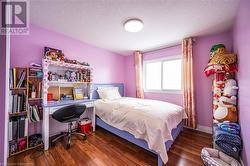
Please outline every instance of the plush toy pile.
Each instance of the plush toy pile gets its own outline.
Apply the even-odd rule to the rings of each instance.
[[[210,52],[210,59],[208,64],[204,71],[204,72],[207,77],[212,76],[214,76],[213,81],[213,113],[214,121],[215,123],[227,121],[232,122],[236,122],[238,121],[237,104],[237,93],[238,89],[236,80],[234,79],[235,77],[235,73],[237,70],[237,58],[236,54],[232,54],[227,52],[225,47],[223,44],[219,44],[213,46]]]
[[[237,123],[238,121],[237,98],[238,88],[237,83],[235,79],[235,74],[237,71],[237,58],[236,54],[228,53],[224,45],[222,44],[217,44],[212,47],[210,51],[210,58],[207,66],[204,71],[205,75],[208,77],[213,77],[213,115],[214,121],[213,119],[214,125],[214,142],[216,147],[228,155],[233,157],[238,158],[239,153],[242,148],[241,140],[239,136],[240,127]],[[235,142],[234,142],[230,139],[235,139]],[[233,128],[237,125],[237,129]]]

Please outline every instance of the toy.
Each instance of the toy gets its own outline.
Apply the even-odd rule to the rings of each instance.
[[[223,96],[236,96],[237,94],[238,89],[236,81],[233,79],[229,79],[225,81],[225,85],[223,93]]]
[[[235,96],[231,96],[230,98],[228,97],[223,96],[219,97],[219,101],[218,99],[220,105],[226,107],[232,107],[233,104],[235,106],[237,101],[237,97]]]
[[[236,63],[237,59],[236,54],[233,54],[227,53],[225,46],[222,44],[218,44],[213,46],[212,47],[210,51],[210,56],[209,65],[216,64],[225,65],[229,65],[235,63]]]
[[[69,81],[70,79],[71,72],[69,70],[65,72],[65,77],[64,78]]]
[[[214,86],[213,93],[213,97],[215,98],[219,98],[220,97],[222,92],[221,88],[215,87]]]
[[[74,71],[70,73],[70,81],[72,82],[76,81],[76,71],[75,73]]]
[[[46,59],[56,61],[64,61],[64,55],[61,50],[53,48],[47,47],[45,47],[44,50],[44,59]]]
[[[223,89],[225,86],[225,81],[218,81],[214,80],[213,82],[213,86],[214,88],[218,88]]]
[[[235,72],[239,69],[237,69],[237,65],[235,64],[224,65],[216,64],[211,64],[213,65],[208,65],[204,70],[205,75],[208,77],[211,75],[215,74],[215,73],[230,72]]]
[[[230,122],[237,122],[238,119],[236,107],[234,106],[228,107],[222,106],[219,104],[217,108],[216,110],[215,108],[213,115],[215,120],[217,120],[219,122],[229,121]]]

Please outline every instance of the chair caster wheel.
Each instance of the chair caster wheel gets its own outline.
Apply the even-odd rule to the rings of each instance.
[[[66,149],[69,149],[71,146],[72,145],[68,144],[66,145]]]
[[[84,137],[83,135],[83,140],[86,140],[87,139],[87,135],[85,135]]]

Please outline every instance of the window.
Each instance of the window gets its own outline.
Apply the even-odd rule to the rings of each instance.
[[[182,89],[182,61],[181,56],[173,56],[175,57],[165,58],[167,59],[154,60],[144,61],[144,90],[147,91],[175,91],[181,91]]]

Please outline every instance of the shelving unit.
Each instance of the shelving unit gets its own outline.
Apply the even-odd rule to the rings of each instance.
[[[90,85],[92,80],[92,78],[91,74],[88,75],[86,80],[86,78],[79,80],[73,81],[69,81],[65,79],[51,80],[49,80],[49,74],[50,72],[55,73],[59,73],[59,74],[64,76],[66,71],[71,71],[76,72],[80,70],[82,70],[86,71],[90,73],[92,72],[92,68],[90,66],[86,66],[78,64],[73,64],[62,62],[54,61],[46,59],[43,59],[43,71],[44,75],[43,80],[43,104],[46,105],[48,101],[47,98],[48,93],[52,93],[53,95],[53,99],[57,101],[61,101],[61,95],[64,94],[72,94],[73,89],[76,88],[80,88],[84,89],[85,94],[85,97],[88,97],[90,89]]]
[[[30,71],[35,68],[31,67],[15,67],[10,70],[10,97],[9,120],[9,157],[26,151],[32,149],[39,147],[44,147],[42,142],[34,146],[30,147],[29,136],[32,135],[31,127],[34,123],[29,121],[31,116],[29,110],[29,105],[40,105],[41,107],[42,101],[42,96],[39,98],[30,98],[29,84],[35,80],[35,82],[40,82],[41,86],[41,92],[42,90],[42,77],[32,76]],[[17,96],[18,100],[15,99],[15,96]]]

